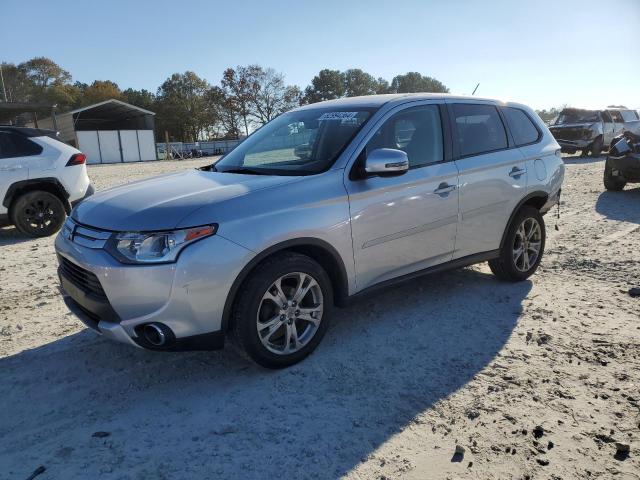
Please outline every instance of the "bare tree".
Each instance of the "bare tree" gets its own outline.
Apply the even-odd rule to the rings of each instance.
[[[295,86],[286,86],[284,80],[284,75],[276,72],[273,68],[261,69],[254,71],[255,76],[256,88],[252,90],[251,100],[252,112],[254,116],[261,124],[265,124],[281,114],[299,105],[301,96],[301,92],[299,88]]]

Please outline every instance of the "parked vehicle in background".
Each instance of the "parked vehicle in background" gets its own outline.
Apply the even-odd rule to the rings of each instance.
[[[614,139],[605,163],[604,178],[604,185],[607,190],[619,191],[624,189],[627,183],[640,183],[640,121],[637,121],[633,131],[628,131]]]
[[[76,207],[56,240],[60,280],[67,304],[87,326],[114,340],[154,350],[221,348],[228,333],[256,362],[271,368],[285,367],[301,360],[314,350],[326,331],[334,304],[344,304],[350,297],[415,276],[486,261],[495,275],[507,281],[523,281],[535,272],[544,254],[545,238],[544,214],[559,201],[564,169],[559,146],[535,112],[525,105],[437,94],[402,94],[349,98],[309,105],[284,113],[254,133],[214,165],[197,170],[169,175],[103,191]]]
[[[593,156],[599,156],[603,150],[608,148],[613,138],[628,130],[628,124],[639,120],[638,114],[635,110],[627,109],[611,108],[603,110],[590,110],[571,108],[565,108],[560,113],[553,124],[548,128],[561,146],[563,152],[571,154],[581,151],[582,155],[586,156],[590,151]]]
[[[93,193],[85,165],[86,157],[78,150],[57,140],[55,131],[9,126],[0,126],[0,224],[14,224],[17,229],[26,235],[34,237],[43,237],[51,235],[59,230],[74,204]]]

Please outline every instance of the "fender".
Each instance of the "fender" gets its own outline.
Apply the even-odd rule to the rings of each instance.
[[[69,199],[69,194],[57,178],[49,177],[44,177],[42,178],[38,178],[19,181],[12,184],[7,191],[2,203],[3,206],[9,209],[14,199],[22,193],[35,190],[43,190],[51,193],[57,196],[63,203],[67,214],[69,214],[71,209],[68,199]]]
[[[259,253],[248,262],[243,268],[234,281],[228,294],[224,305],[222,323],[222,331],[228,331],[233,305],[237,292],[251,271],[262,261],[273,254],[282,251],[289,250],[303,253],[310,248],[329,256],[333,265],[327,265],[320,261],[319,262],[327,272],[332,279],[334,290],[334,301],[338,304],[342,304],[348,295],[348,284],[346,268],[340,255],[334,247],[323,240],[311,237],[303,237],[289,240],[273,245]],[[314,259],[318,262],[318,257]]]
[[[520,209],[523,205],[529,202],[534,199],[537,199],[537,203],[540,205],[533,205],[540,210],[545,204],[549,196],[548,192],[540,191],[534,191],[525,196],[517,205],[512,212],[507,223],[501,239],[500,248],[503,248],[507,233],[512,222],[516,214]]]

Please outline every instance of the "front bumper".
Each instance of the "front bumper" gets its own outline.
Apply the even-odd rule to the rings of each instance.
[[[84,324],[112,340],[152,349],[139,334],[141,326],[150,323],[161,323],[170,329],[175,339],[171,344],[160,348],[168,350],[215,349],[223,346],[223,308],[232,284],[242,268],[253,257],[254,253],[217,235],[202,240],[186,247],[181,253],[176,263],[156,265],[123,265],[103,250],[80,245],[60,234],[56,238],[55,247],[60,260],[59,276],[65,302]]]
[[[561,146],[561,151],[568,153],[573,153],[577,150],[579,150],[587,148],[593,143],[593,139],[587,140],[565,140],[556,138],[557,143]]]

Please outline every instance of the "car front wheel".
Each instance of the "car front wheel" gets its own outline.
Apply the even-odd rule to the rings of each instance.
[[[313,352],[326,332],[333,303],[333,297],[330,279],[322,267],[311,258],[297,253],[287,252],[267,259],[254,270],[243,286],[235,305],[233,331],[236,343],[257,363],[268,368],[283,368],[297,363]]]
[[[534,274],[540,263],[544,252],[546,233],[543,217],[536,208],[529,206],[524,206],[516,215],[509,227],[505,241],[500,253],[499,258],[489,261],[490,269],[498,278],[509,281],[522,281]]]
[[[11,208],[11,214],[12,222],[20,232],[31,237],[44,237],[52,235],[58,231],[64,222],[66,215],[64,206],[60,199],[51,193],[44,191],[33,191],[21,195],[13,204]]]

